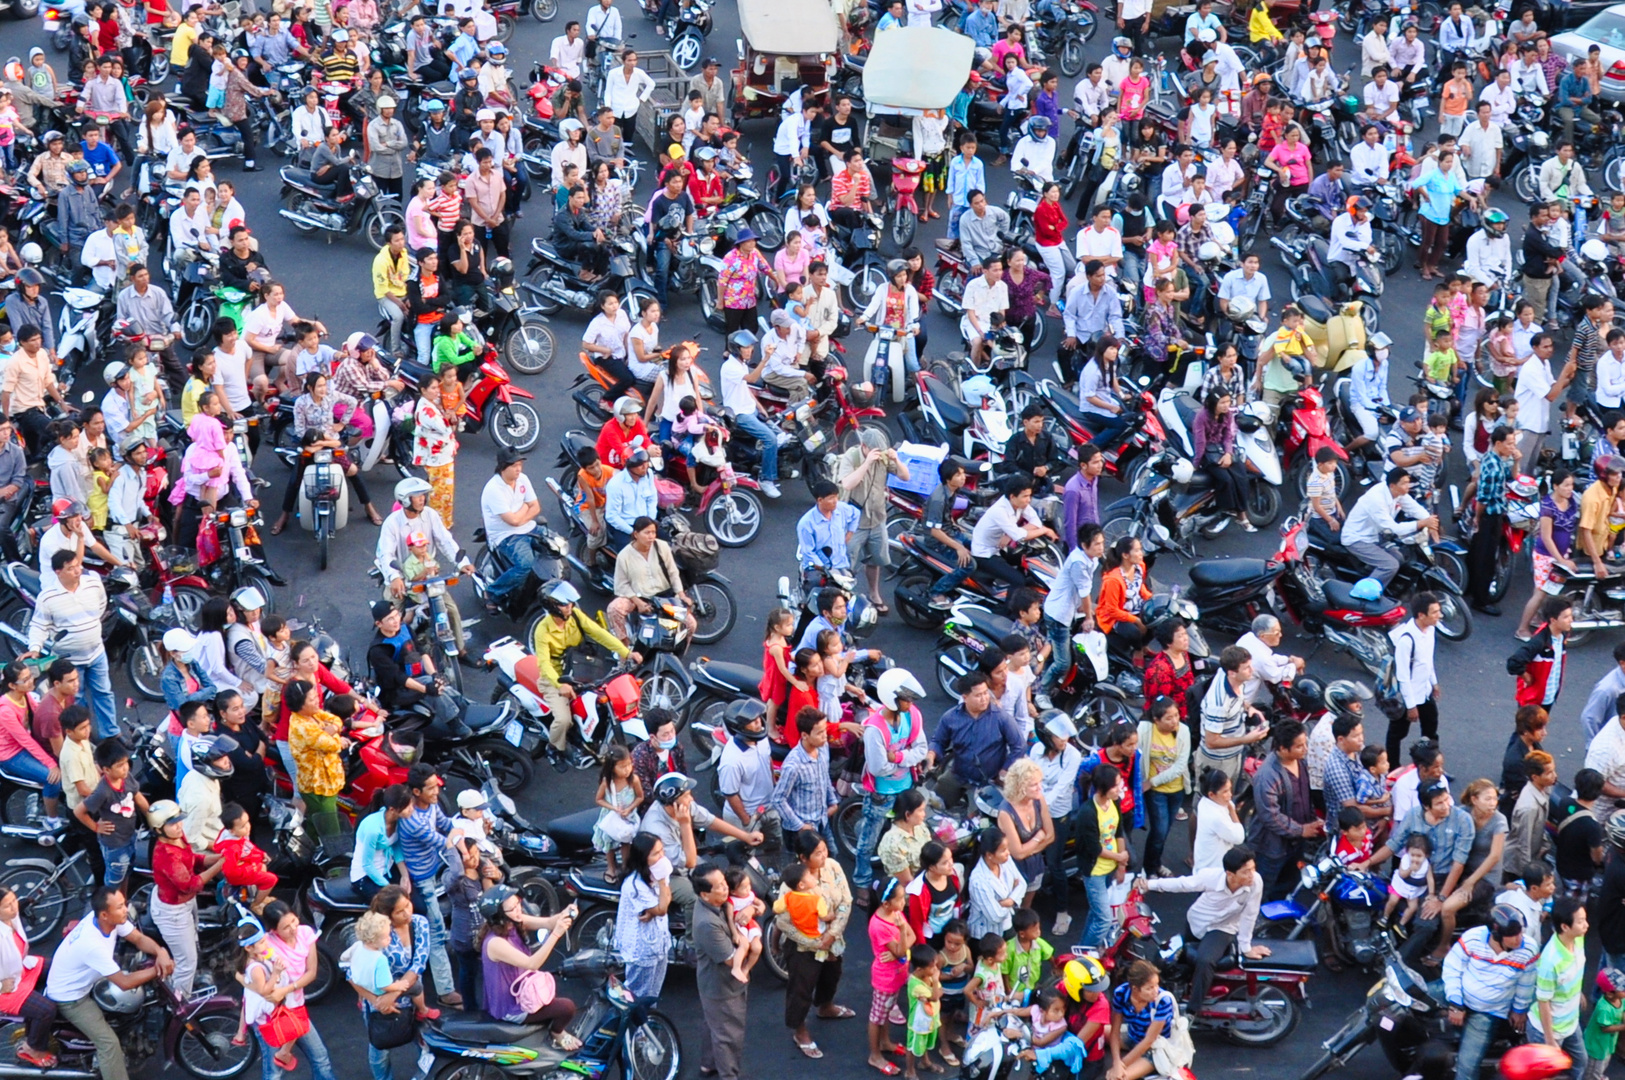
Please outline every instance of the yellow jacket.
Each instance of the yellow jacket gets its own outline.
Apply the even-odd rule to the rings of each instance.
[[[345,769],[340,753],[342,746],[339,735],[334,730],[342,731],[343,723],[336,715],[319,710],[312,716],[296,713],[291,714],[289,726],[289,746],[295,762],[297,787],[302,791],[321,796],[336,796],[346,787]]]
[[[612,651],[618,657],[624,656],[630,651],[626,646],[577,607],[572,612],[570,618],[561,624],[556,616],[548,615],[538,622],[533,643],[533,651],[536,658],[539,678],[542,683],[556,685],[560,680],[560,669],[564,653],[569,649],[580,645],[585,637]]]
[[[375,299],[382,299],[386,296],[393,296],[404,300],[407,294],[407,277],[410,267],[407,255],[403,252],[396,260],[387,246],[378,252],[372,265],[372,277]]]
[[[1272,41],[1284,40],[1285,36],[1273,23],[1269,15],[1267,6],[1259,3],[1253,10],[1249,18],[1249,37],[1251,42]]]

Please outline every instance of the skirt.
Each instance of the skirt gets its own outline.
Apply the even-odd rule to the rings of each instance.
[[[440,466],[426,466],[426,474],[432,488],[428,503],[442,518],[448,530],[454,527],[455,462]]]

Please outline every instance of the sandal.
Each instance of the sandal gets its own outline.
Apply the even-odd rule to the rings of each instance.
[[[372,525],[376,527],[383,525],[383,518],[373,506],[369,505],[367,508],[367,515]]]
[[[957,1056],[944,1046],[937,1048],[945,1064],[951,1067],[958,1067],[961,1063]]]
[[[272,1063],[279,1069],[286,1071],[292,1071],[296,1069],[298,1065],[298,1061],[296,1057],[290,1056],[286,1058],[282,1057],[280,1053],[272,1056]]]
[[[835,1012],[832,1015],[826,1016],[819,1014],[821,1019],[836,1020],[848,1019],[853,1017],[857,1014],[848,1007],[841,1005],[834,1005]]]
[[[416,1016],[419,1021],[432,1021],[440,1018],[442,1014],[440,1009],[427,1007],[416,1009]]]
[[[581,1040],[569,1032],[562,1032],[554,1036],[554,1043],[559,1049],[567,1053],[572,1053],[580,1049],[582,1045]]]
[[[28,1048],[18,1050],[16,1055],[19,1059],[42,1069],[50,1069],[56,1067],[59,1059],[53,1054]]]
[[[795,1045],[807,1058],[816,1060],[820,1059],[824,1056],[815,1041],[803,1044],[798,1042]]]
[[[283,514],[271,528],[271,533],[273,536],[281,534],[287,526],[289,518],[287,514]]]
[[[891,612],[890,607],[882,600],[871,601],[878,615],[883,616],[888,616]]]
[[[890,1077],[894,1077],[899,1075],[901,1070],[894,1064],[890,1062],[885,1062],[881,1065],[877,1066],[869,1062],[870,1067],[875,1069],[884,1075]]]

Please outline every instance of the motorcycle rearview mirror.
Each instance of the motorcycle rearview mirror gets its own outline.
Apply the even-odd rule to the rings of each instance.
[[[92,403],[95,399],[94,391],[87,390],[81,398],[81,401],[86,404]]]

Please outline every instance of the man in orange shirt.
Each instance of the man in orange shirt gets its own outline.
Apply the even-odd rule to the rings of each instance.
[[[875,191],[872,177],[864,161],[861,149],[855,147],[847,151],[845,158],[846,166],[844,171],[834,174],[831,180],[832,192],[830,203],[831,220],[844,224],[842,211],[867,213],[871,212],[871,199]]]

